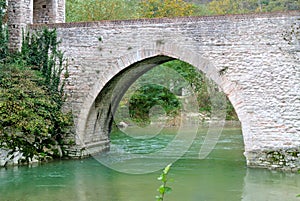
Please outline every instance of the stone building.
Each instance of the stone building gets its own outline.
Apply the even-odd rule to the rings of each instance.
[[[8,0],[8,22],[10,39],[10,43],[9,47],[12,51],[20,48],[20,42],[22,38],[22,30],[24,30],[28,24],[39,23],[60,23],[65,22],[65,0]]]

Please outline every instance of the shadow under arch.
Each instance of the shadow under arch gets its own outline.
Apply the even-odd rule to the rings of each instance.
[[[196,52],[183,49],[173,44],[166,45],[164,44],[152,49],[142,49],[138,50],[133,53],[122,56],[115,62],[116,66],[110,69],[109,76],[100,82],[95,83],[94,88],[90,91],[83,104],[80,112],[76,129],[77,137],[76,143],[82,147],[87,149],[89,154],[93,154],[101,151],[109,147],[109,134],[113,119],[112,115],[116,109],[119,102],[127,90],[134,81],[143,74],[157,65],[176,59],[183,61],[192,65],[216,83],[229,99],[233,106],[241,122],[245,148],[245,154],[247,151],[247,143],[249,140],[248,136],[249,130],[247,122],[248,120],[247,115],[243,113],[243,102],[239,87],[234,83],[228,80],[225,76],[220,74],[218,70],[213,64],[212,62],[204,58]],[[118,86],[123,86],[119,89],[115,89],[116,84],[124,77],[127,77],[121,85],[119,82]],[[112,98],[112,91],[119,91],[119,93]],[[100,146],[102,150],[98,150]],[[99,130],[102,133],[99,135]]]

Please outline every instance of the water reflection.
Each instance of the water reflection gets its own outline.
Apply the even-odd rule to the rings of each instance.
[[[293,173],[282,173],[265,170],[251,169],[247,169],[247,173],[244,179],[243,201],[254,201],[252,200],[259,201],[295,201],[300,199],[296,197],[300,192],[300,175]]]
[[[173,192],[167,196],[166,200],[179,201],[264,201],[272,200],[273,201],[296,201],[300,199],[295,196],[300,193],[300,174],[294,174],[274,172],[266,170],[246,168],[245,159],[243,156],[243,145],[241,133],[238,129],[234,130],[230,130],[224,131],[218,144],[208,158],[204,160],[196,159],[199,152],[199,146],[192,146],[189,152],[181,159],[173,165],[169,176],[174,180],[168,184],[173,188]],[[50,201],[64,200],[93,201],[154,201],[157,194],[156,190],[160,184],[156,179],[160,173],[160,171],[148,174],[134,175],[120,173],[108,168],[91,158],[91,159],[72,161],[63,161],[46,164],[35,167],[19,167],[4,169],[0,169],[0,201],[26,200],[35,201],[45,200]],[[152,159],[143,164],[145,167],[151,165],[154,159]],[[201,137],[199,137],[199,141],[195,140],[195,145],[201,142]],[[121,165],[126,169],[126,161]]]
[[[112,201],[116,200],[121,201],[126,201],[155,200],[156,190],[160,183],[156,179],[160,172],[142,175],[132,175],[115,172],[103,166],[93,159],[87,159],[82,161],[66,161],[53,164],[49,164],[33,168],[12,168],[0,170],[0,200],[76,200],[85,201],[89,200]],[[200,161],[200,160],[183,159],[174,164],[170,176],[174,180],[168,184],[173,187],[173,192],[168,195],[168,200],[177,201],[187,200],[192,201],[206,200],[211,201],[265,201],[269,200],[276,201],[292,201],[300,200],[295,196],[300,193],[300,175],[296,174],[273,172],[267,170],[253,169],[245,168],[244,164],[239,161],[232,161],[208,159]]]

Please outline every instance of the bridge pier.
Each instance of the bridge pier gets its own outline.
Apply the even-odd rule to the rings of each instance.
[[[297,148],[282,148],[276,149],[272,148],[267,150],[258,150],[256,151],[254,150],[245,154],[247,159],[247,164],[249,167],[260,168],[266,168],[274,170],[279,169],[284,171],[288,171],[297,172],[300,168],[299,169],[300,163],[299,164],[300,153],[300,149],[296,147]]]

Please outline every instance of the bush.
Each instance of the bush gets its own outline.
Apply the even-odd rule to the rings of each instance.
[[[8,65],[2,66],[0,70],[0,92],[1,96],[0,101],[0,117],[1,121],[0,126],[0,146],[11,149],[13,151],[20,150],[25,156],[27,161],[35,155],[45,158],[49,156],[54,157],[60,157],[64,153],[60,146],[64,144],[63,139],[72,123],[72,119],[70,114],[64,114],[60,111],[61,105],[55,101],[60,96],[58,93],[54,94],[49,92],[46,87],[38,85],[40,84],[43,78],[39,77],[32,70],[22,69],[12,64]]]
[[[173,117],[176,116],[181,108],[181,104],[176,96],[166,88],[162,86],[153,84],[148,84],[143,86],[134,93],[131,97],[129,101],[129,109],[130,117],[136,122],[140,124],[140,126],[144,126],[149,125],[150,121],[150,112],[152,107],[157,106],[161,106],[169,117]]]
[[[65,139],[72,124],[72,118],[71,114],[65,114],[60,111],[64,100],[63,89],[65,81],[61,81],[61,75],[65,69],[63,53],[58,50],[59,41],[57,41],[56,30],[51,30],[45,29],[41,32],[34,34],[24,34],[21,52],[17,53],[13,55],[8,53],[8,39],[7,30],[4,21],[5,15],[6,1],[0,0],[0,98],[0,148],[6,148],[12,151],[21,151],[26,161],[30,161],[36,154],[40,160],[65,156],[64,149]]]

